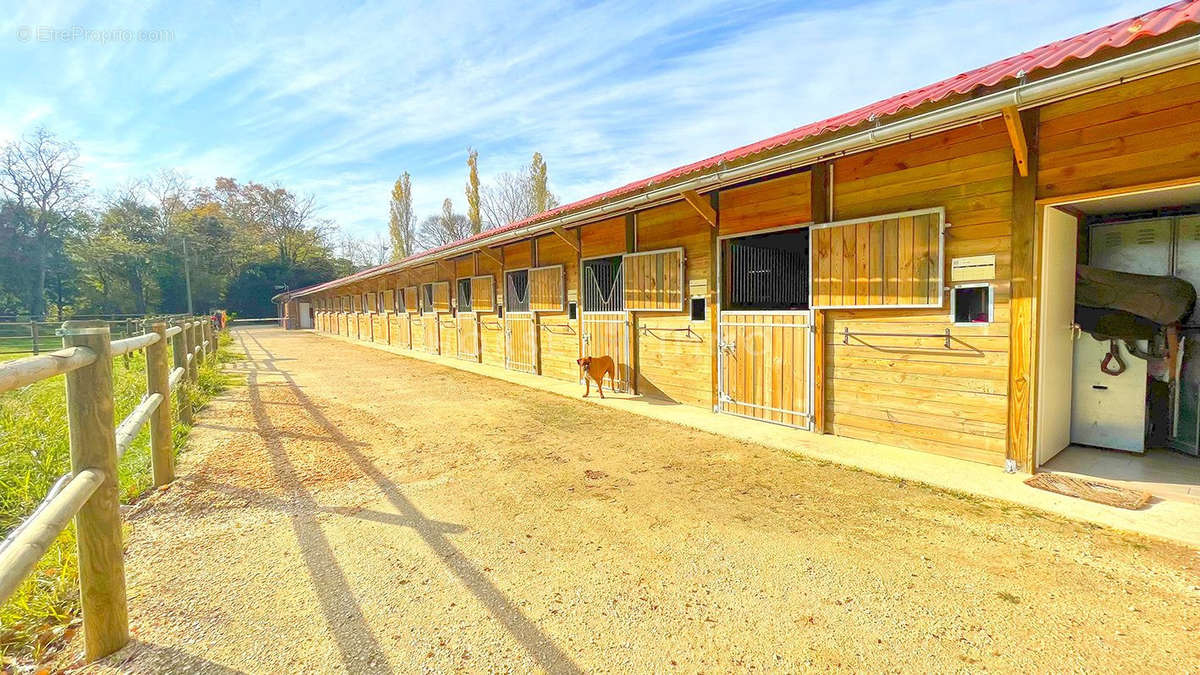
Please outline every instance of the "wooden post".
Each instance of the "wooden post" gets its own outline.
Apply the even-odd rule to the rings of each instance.
[[[146,348],[147,366],[147,394],[159,393],[164,397],[150,419],[151,456],[153,483],[157,488],[174,480],[173,444],[171,424],[169,373],[170,369],[167,358],[166,332],[166,323],[156,322],[149,329],[159,335],[160,340]]]
[[[62,327],[64,347],[85,347],[97,354],[94,364],[66,373],[66,398],[72,472],[92,469],[103,474],[103,482],[76,515],[79,572],[86,658],[91,662],[124,647],[129,638],[122,542],[114,419],[111,333],[104,321],[68,321]]]
[[[187,380],[194,383],[198,380],[198,357],[195,352],[197,344],[197,325],[195,321],[190,319],[185,325],[184,332],[186,336],[186,351],[188,355],[192,357],[188,362],[187,367]]]
[[[35,355],[39,354],[39,347],[38,343],[39,339],[37,321],[31,317],[30,325],[32,344],[32,350]]]
[[[187,355],[186,323],[180,324],[182,330],[176,334],[172,338],[173,367],[187,370],[186,353]],[[177,407],[181,422],[189,426],[193,424],[192,410],[190,400],[190,396],[183,378],[180,382],[176,393]]]
[[[206,363],[213,352],[213,348],[210,330],[211,326],[210,322],[206,320],[202,320],[200,325],[202,344],[205,345],[203,350],[204,360]]]
[[[810,407],[812,411],[812,431],[819,434],[826,433],[827,419],[826,402],[826,347],[825,342],[826,320],[825,310],[812,310],[812,320],[813,329],[810,334],[812,340],[814,393]],[[815,224],[833,222],[834,212],[831,186],[832,180],[832,165],[829,161],[813,165],[810,170],[811,215]]]
[[[1027,147],[1025,172],[1012,171],[1011,294],[1010,301],[1010,349],[1008,384],[1008,405],[1006,443],[1006,459],[1010,465],[1009,469],[1031,473],[1037,468],[1033,442],[1037,419],[1032,419],[1031,410],[1036,393],[1034,349],[1037,293],[1036,280],[1037,215],[1036,194],[1039,159],[1038,146],[1038,108],[1020,112],[1019,121]]]

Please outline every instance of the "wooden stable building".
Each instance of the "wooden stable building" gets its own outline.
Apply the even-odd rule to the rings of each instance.
[[[1188,208],[1200,203],[1200,2],[1181,2],[1099,30],[1055,43],[905,94],[402,260],[276,298],[311,305],[314,330],[570,381],[579,381],[578,356],[608,354],[619,363],[619,390],[762,421],[1032,471],[1070,443],[1061,383],[1071,381],[1070,272],[1085,250],[1088,224],[1114,214]]]

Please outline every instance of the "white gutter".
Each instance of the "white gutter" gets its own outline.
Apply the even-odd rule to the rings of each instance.
[[[685,190],[703,191],[766,174],[804,166],[834,155],[845,155],[998,116],[1007,107],[1027,108],[1045,104],[1068,96],[1200,62],[1200,35],[1183,39],[1029,83],[820,143],[806,146],[732,168],[721,168],[694,178],[607,203],[443,250],[428,258],[422,258],[401,266],[386,268],[345,283],[350,283],[464,254],[500,242],[522,238],[550,229],[632,210],[653,202],[676,198]]]

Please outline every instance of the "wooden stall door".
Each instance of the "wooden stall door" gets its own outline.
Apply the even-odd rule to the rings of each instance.
[[[583,316],[583,352],[580,356],[611,356],[616,366],[615,378],[612,384],[612,391],[630,393],[633,376],[630,342],[630,315],[625,312],[585,312]]]
[[[811,312],[753,312],[723,311],[719,317],[719,411],[805,429],[810,427],[811,345]]]
[[[529,313],[506,313],[504,318],[506,347],[505,367],[511,370],[535,374],[537,370],[536,326],[533,315]]]
[[[461,313],[456,317],[457,347],[457,356],[461,359],[476,362],[480,362],[480,346],[479,323],[477,315],[473,313]]]
[[[432,354],[440,354],[440,322],[437,314],[422,316],[423,330],[424,339],[423,344],[426,352]]]
[[[396,314],[391,316],[391,329],[390,336],[391,340],[390,344],[407,348],[411,348],[411,323],[409,314]]]

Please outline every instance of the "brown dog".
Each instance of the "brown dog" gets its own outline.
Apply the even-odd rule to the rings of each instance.
[[[608,356],[602,356],[596,357],[589,356],[577,359],[577,364],[586,371],[585,379],[586,389],[584,397],[588,397],[590,393],[590,383],[594,380],[597,384],[601,399],[605,398],[603,391],[603,377],[607,373],[610,379],[610,388],[615,387],[615,364],[612,358]]]

